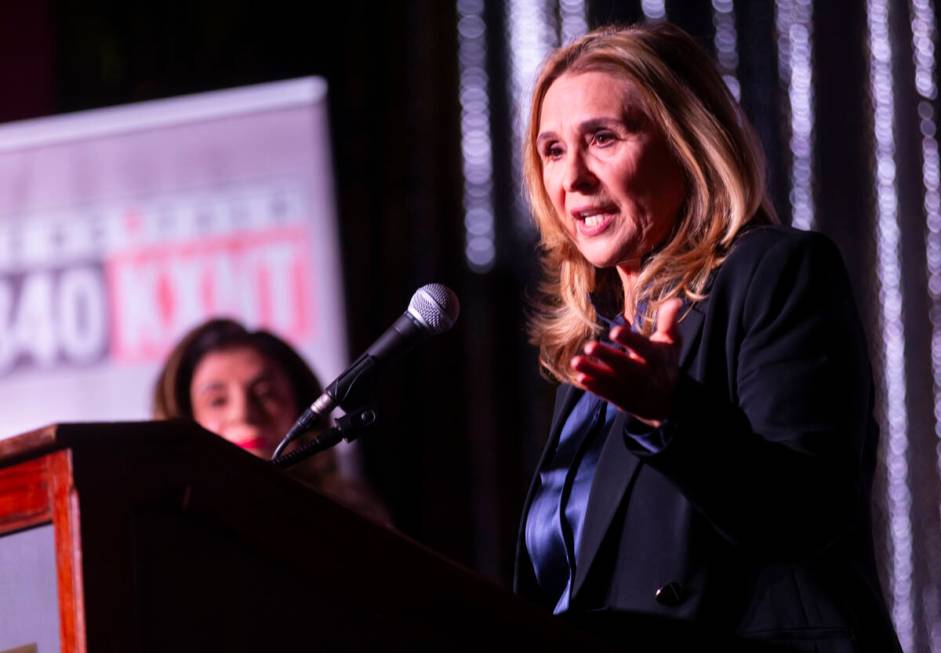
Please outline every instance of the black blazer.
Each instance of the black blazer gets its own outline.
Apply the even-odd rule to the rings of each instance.
[[[650,455],[624,434],[625,413],[616,418],[603,446],[590,493],[570,602],[572,612],[633,612],[695,622],[720,632],[810,647],[820,651],[900,651],[877,581],[871,538],[870,501],[877,441],[871,376],[866,345],[845,269],[836,247],[822,235],[779,227],[757,227],[741,235],[723,265],[713,275],[706,299],[689,305],[680,324],[682,372],[674,409],[665,426],[670,441],[663,451]],[[564,384],[558,390],[551,432],[539,467],[556,445],[561,429],[582,391]],[[520,528],[514,589],[550,607],[536,582]],[[535,486],[535,478],[524,507],[524,524]]]

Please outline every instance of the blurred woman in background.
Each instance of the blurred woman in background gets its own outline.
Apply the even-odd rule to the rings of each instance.
[[[269,459],[278,443],[307,405],[322,392],[321,384],[303,358],[285,341],[266,331],[250,331],[239,323],[228,319],[212,319],[193,329],[174,348],[159,375],[153,396],[153,414],[156,419],[187,418],[258,457]],[[364,483],[343,476],[340,472],[335,449],[321,452],[291,468],[291,474],[303,482],[380,521],[388,521],[385,511]],[[314,428],[318,431],[330,426],[326,418]]]

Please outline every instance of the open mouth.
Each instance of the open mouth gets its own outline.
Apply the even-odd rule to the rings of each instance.
[[[585,226],[589,228],[593,228],[601,225],[605,220],[607,216],[604,214],[594,214],[584,217],[582,220]]]
[[[573,215],[576,221],[576,227],[579,233],[586,236],[593,236],[601,233],[607,229],[614,219],[617,211],[615,207],[604,206],[602,207],[594,207],[573,211]]]

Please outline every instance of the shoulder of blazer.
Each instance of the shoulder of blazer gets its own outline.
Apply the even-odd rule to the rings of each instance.
[[[817,232],[801,230],[781,225],[759,225],[743,231],[736,239],[726,259],[726,263],[734,262],[739,264],[758,261],[771,250],[780,248],[786,251],[810,246],[836,247],[826,236]]]
[[[733,287],[749,283],[757,270],[761,267],[782,268],[800,258],[807,256],[821,256],[832,261],[838,261],[842,268],[842,258],[835,244],[823,234],[777,225],[762,225],[750,228],[738,236],[731,248],[725,260],[716,272],[708,290],[717,285],[729,285]]]

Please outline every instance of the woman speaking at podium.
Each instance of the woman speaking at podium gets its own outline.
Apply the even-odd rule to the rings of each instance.
[[[877,581],[870,530],[870,494],[877,442],[872,383],[865,341],[844,267],[837,249],[822,235],[779,227],[765,189],[763,157],[753,132],[708,56],[679,28],[664,23],[596,30],[551,54],[536,81],[525,148],[525,178],[540,234],[544,269],[542,292],[531,326],[544,371],[560,382],[551,432],[525,505],[518,549],[516,589],[554,611],[609,630],[627,644],[638,632],[627,626],[627,614],[651,615],[717,633],[815,651],[899,651]]]

